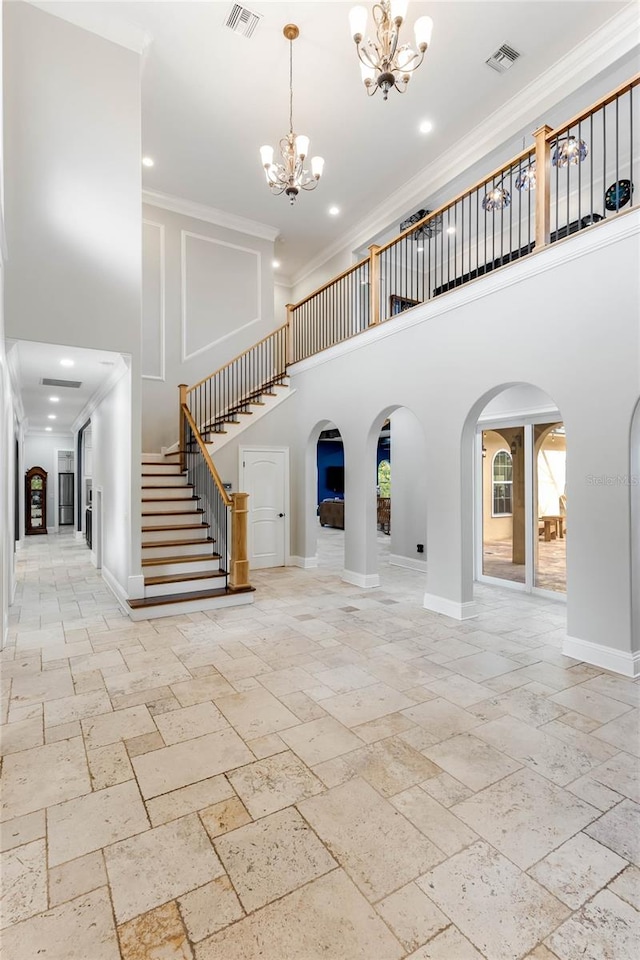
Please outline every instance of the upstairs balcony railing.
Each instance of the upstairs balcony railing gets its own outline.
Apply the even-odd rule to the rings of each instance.
[[[368,256],[300,301],[287,306],[288,362],[297,362],[395,316],[580,231],[588,229],[639,204],[633,182],[640,184],[638,167],[640,154],[638,105],[640,73],[558,128],[543,126],[533,134],[535,143],[384,245],[370,247]]]

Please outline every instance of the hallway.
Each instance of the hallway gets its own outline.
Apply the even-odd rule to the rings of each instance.
[[[480,617],[462,624],[420,608],[423,574],[381,566],[383,587],[368,592],[340,581],[333,568],[339,543],[332,531],[319,542],[320,568],[310,572],[291,567],[252,573],[257,592],[254,605],[138,623],[129,622],[72,533],[28,538],[18,558],[18,589],[7,648],[2,653],[2,953],[12,960],[33,960],[45,950],[47,960],[410,960],[607,960],[634,956],[640,932],[640,811],[636,753],[640,685],[560,655],[566,609],[556,601],[475,585]]]

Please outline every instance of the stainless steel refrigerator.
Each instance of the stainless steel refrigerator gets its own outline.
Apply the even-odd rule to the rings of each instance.
[[[74,520],[74,473],[70,472],[59,472],[58,477],[59,503],[59,518],[58,522],[60,526],[73,524]]]

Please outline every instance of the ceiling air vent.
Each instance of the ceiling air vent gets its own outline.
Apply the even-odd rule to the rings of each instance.
[[[500,48],[485,62],[488,66],[500,73],[506,72],[520,56],[520,53],[505,43],[500,46]]]
[[[71,388],[80,388],[83,382],[77,381],[64,380],[48,378],[41,378],[41,385],[49,386]]]
[[[261,18],[260,15],[256,14],[239,4],[234,4],[230,12],[225,25],[234,32],[249,39],[252,36]]]

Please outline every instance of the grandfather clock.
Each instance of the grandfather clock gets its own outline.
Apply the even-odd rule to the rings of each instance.
[[[47,472],[39,466],[34,466],[26,472],[25,507],[25,531],[26,535],[47,533],[46,511],[47,483]]]

